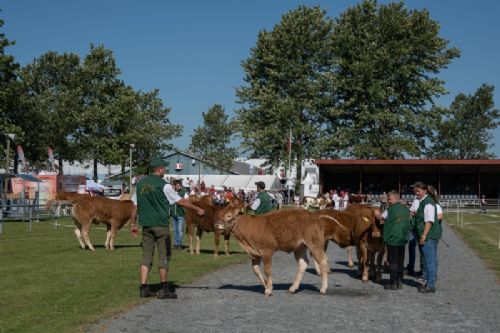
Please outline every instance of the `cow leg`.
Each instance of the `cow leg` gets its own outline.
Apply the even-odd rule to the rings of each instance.
[[[83,249],[85,249],[85,245],[83,241],[81,232],[82,228],[82,225],[78,222],[75,219],[75,223],[76,227],[74,231],[75,234],[80,244],[80,247]]]
[[[266,282],[265,293],[264,293],[266,297],[271,296],[273,287],[272,282],[272,254],[267,254],[263,257],[264,269],[264,273],[266,277]]]
[[[113,223],[113,224],[110,231],[110,237],[109,248],[110,250],[114,250],[114,243],[116,234],[118,229],[117,224]]]
[[[315,270],[318,276],[321,275],[321,271],[319,265],[315,259],[313,258],[312,258],[315,268]],[[328,240],[325,241],[324,250],[326,259],[328,264],[329,261],[327,255],[326,255],[328,247]],[[327,272],[330,272],[330,268],[328,266],[327,268]]]
[[[220,230],[216,230],[214,231],[215,247],[214,252],[214,256],[217,257],[219,256],[220,238]]]
[[[186,227],[186,232],[188,236],[189,248],[189,252],[190,254],[194,254],[193,239],[193,237],[195,233],[195,227],[192,223],[188,223]]]
[[[197,226],[196,233],[196,241],[195,252],[198,256],[200,253],[200,244],[202,233],[203,232],[201,228],[202,227]]]
[[[314,258],[319,264],[320,268],[322,281],[322,285],[320,291],[321,294],[326,294],[326,291],[328,287],[328,265],[324,251],[322,247],[317,247],[313,245],[314,246],[309,246],[309,248],[311,252],[311,254]]]
[[[92,222],[89,222],[85,224],[82,224],[82,235],[83,239],[90,250],[95,251],[95,250],[91,243],[89,238],[89,234],[91,223]]]
[[[256,259],[252,259],[252,267],[253,271],[257,277],[259,281],[263,286],[265,289],[266,287],[266,282],[264,277],[260,269],[261,258],[254,258]]]
[[[225,254],[226,256],[230,256],[229,243],[230,235],[228,234],[229,235],[224,235],[224,239],[225,243],[224,242]]]
[[[294,282],[287,292],[291,293],[295,293],[298,288],[303,277],[305,271],[308,265],[308,260],[306,252],[306,246],[302,246],[300,247],[294,251],[294,255],[297,262],[298,268],[297,274]]]
[[[105,244],[105,248],[108,249],[109,249],[111,234],[111,225],[107,225],[106,239]]]
[[[362,274],[362,282],[364,283],[368,282],[369,276],[368,253],[367,244],[363,241],[361,241],[357,250],[359,251],[358,255],[359,259],[360,271]]]
[[[345,249],[347,250],[348,260],[348,267],[350,268],[354,268],[354,266],[352,254],[352,246],[349,246]]]

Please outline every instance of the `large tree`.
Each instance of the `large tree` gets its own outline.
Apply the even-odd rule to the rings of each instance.
[[[228,115],[226,115],[224,108],[220,105],[215,104],[209,109],[207,113],[203,112],[202,114],[204,122],[203,126],[196,128],[192,137],[192,141],[188,149],[189,151],[203,159],[211,162],[218,166],[221,170],[230,170],[236,157],[236,148],[227,146],[230,144],[233,133],[233,127],[232,122],[228,120]]]
[[[310,8],[301,6],[282,16],[281,22],[270,31],[263,30],[259,34],[256,45],[251,49],[250,57],[242,63],[246,84],[237,89],[238,102],[242,104],[242,108],[236,111],[238,128],[243,139],[242,144],[243,148],[251,152],[251,156],[265,158],[273,165],[279,165],[288,159],[286,148],[290,129],[292,133],[292,157],[298,168],[297,181],[301,176],[300,164],[304,158],[317,156],[321,154],[325,136],[321,122],[323,113],[329,112],[334,103],[332,76],[334,58],[332,54],[332,35],[333,23],[319,7]]]
[[[494,107],[493,96],[494,86],[484,84],[472,95],[466,95],[462,93],[456,96],[449,108],[438,108],[439,111],[442,116],[436,124],[436,133],[431,140],[433,144],[428,155],[433,158],[452,159],[487,159],[495,156],[489,150],[493,145],[491,141],[493,137],[490,131],[498,126],[499,123],[500,111]]]
[[[22,135],[22,129],[17,125],[16,120],[20,112],[19,101],[19,83],[17,78],[19,65],[15,60],[13,56],[5,53],[6,48],[15,44],[15,42],[8,40],[4,33],[0,31],[0,139],[3,143],[6,134],[13,133],[13,134]],[[4,21],[0,19],[0,29],[4,26]],[[0,153],[4,157],[4,150],[2,149]]]
[[[25,148],[26,156],[34,165],[45,166],[48,157],[47,152],[48,147],[52,147],[59,162],[59,171],[63,174],[62,165],[63,160],[73,161],[81,155],[72,139],[76,131],[79,127],[78,116],[82,109],[82,96],[80,69],[80,60],[78,55],[70,53],[59,54],[55,52],[49,51],[23,68],[20,76],[23,88],[22,101],[22,108],[23,112],[19,114],[17,121],[23,129],[24,135],[22,143]]]
[[[430,133],[429,124],[434,118],[428,107],[433,103],[434,98],[445,93],[443,82],[436,75],[455,58],[459,56],[459,50],[448,46],[448,41],[439,36],[440,24],[431,18],[427,10],[408,10],[403,2],[380,5],[374,0],[366,0],[359,4],[350,8],[336,19],[332,50],[336,58],[335,84],[338,107],[330,117],[342,123],[339,138],[348,143],[344,147],[344,155],[359,158],[379,158],[383,159],[402,158],[406,156],[420,156],[425,149],[425,139]]]

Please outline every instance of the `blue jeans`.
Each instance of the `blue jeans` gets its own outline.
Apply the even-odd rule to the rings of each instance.
[[[426,284],[428,288],[435,288],[436,277],[437,269],[437,248],[438,240],[429,239],[421,246],[423,257],[424,266],[423,269],[424,274],[424,278],[427,282]]]
[[[416,249],[418,242],[418,236],[414,231],[410,231],[408,246],[408,263],[407,268],[408,272],[415,272],[416,250]],[[420,259],[420,270],[423,271],[423,261],[421,251],[419,247]]]
[[[176,216],[173,217],[174,238],[174,246],[179,247],[177,246],[182,246],[183,233],[184,217]]]

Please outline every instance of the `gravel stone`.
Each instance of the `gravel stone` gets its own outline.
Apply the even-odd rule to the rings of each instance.
[[[229,267],[207,275],[190,285],[182,286],[176,290],[178,300],[153,300],[128,312],[102,321],[88,331],[113,333],[134,332],[305,332],[322,330],[332,332],[500,332],[500,288],[493,273],[453,232],[446,224],[443,239],[439,244],[439,264],[436,294],[419,294],[416,288],[421,284],[412,277],[405,277],[403,289],[395,291],[385,291],[383,286],[370,281],[364,285],[358,277],[356,270],[348,268],[346,251],[330,243],[328,254],[332,272],[329,276],[329,287],[326,296],[319,295],[320,277],[316,276],[312,264],[305,274],[299,291],[295,294],[287,294],[288,289],[295,277],[296,265],[293,255],[280,252],[273,256],[273,296],[265,298],[263,294],[263,289],[252,272],[250,262]],[[384,274],[382,283],[388,283],[388,274]]]

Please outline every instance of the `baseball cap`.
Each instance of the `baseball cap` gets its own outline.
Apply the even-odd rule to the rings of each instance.
[[[151,160],[149,166],[152,168],[164,167],[168,166],[168,163],[162,159],[158,157]]]
[[[255,182],[255,186],[256,184],[258,188],[265,189],[265,183],[263,181],[262,181]]]

